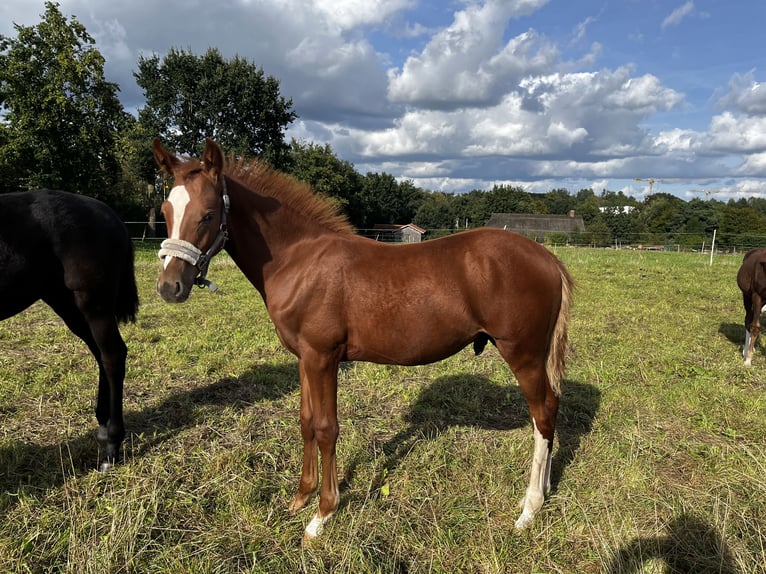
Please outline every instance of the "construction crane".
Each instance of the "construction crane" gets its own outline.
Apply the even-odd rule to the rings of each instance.
[[[713,193],[725,192],[728,190],[712,189],[692,189],[688,191],[691,193],[705,193],[705,201],[709,201],[710,195]]]
[[[645,179],[643,178],[633,177],[634,181],[642,182],[646,182],[649,184],[649,188],[647,196],[652,195],[653,191],[653,187],[654,183],[672,183],[686,181],[700,181],[695,178],[675,178],[659,179],[649,178]]]
[[[634,181],[643,182],[648,182],[649,184],[649,190],[647,195],[651,195],[653,191],[653,186],[656,180],[652,178],[646,179],[635,177],[634,176]]]

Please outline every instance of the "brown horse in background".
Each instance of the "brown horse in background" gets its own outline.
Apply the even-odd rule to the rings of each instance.
[[[223,247],[261,295],[283,345],[299,358],[301,393],[300,424],[305,449],[300,484],[289,509],[294,512],[304,507],[319,485],[317,458],[321,452],[322,482],[318,511],[306,529],[304,539],[316,537],[339,504],[336,462],[337,420],[337,375],[340,362],[357,360],[400,365],[424,364],[444,359],[473,342],[477,355],[491,340],[515,375],[528,404],[533,426],[534,446],[530,479],[516,528],[528,527],[550,489],[551,454],[565,360],[572,280],[563,264],[544,247],[520,235],[496,229],[478,229],[416,244],[391,245],[358,236],[332,203],[312,193],[309,187],[256,161],[225,161],[220,147],[208,139],[201,161],[179,159],[154,141],[154,155],[159,165],[174,178],[174,185],[162,209],[170,232],[159,253],[164,262],[156,288],[167,302],[184,302],[194,284],[209,284],[205,278],[210,258]]]
[[[745,309],[745,327],[746,333],[743,351],[744,362],[746,366],[751,366],[752,359],[756,342],[761,330],[760,318],[766,298],[766,248],[758,248],[747,251],[737,275],[737,283],[743,295],[743,302]]]

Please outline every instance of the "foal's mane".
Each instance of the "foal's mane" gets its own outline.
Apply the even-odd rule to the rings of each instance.
[[[237,159],[232,156],[227,158],[224,173],[260,195],[271,197],[278,200],[288,209],[323,227],[335,232],[353,233],[354,229],[345,215],[341,213],[339,205],[327,197],[317,194],[308,184],[277,170],[260,160]]]

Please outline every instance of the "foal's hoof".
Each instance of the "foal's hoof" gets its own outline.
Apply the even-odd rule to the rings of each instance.
[[[306,527],[303,537],[303,545],[305,546],[313,542],[324,530],[324,526],[333,514],[331,513],[321,518],[318,513],[314,515],[311,521]]]
[[[311,495],[301,495],[299,492],[293,499],[288,506],[288,513],[295,514],[301,510],[305,507]]]
[[[304,548],[309,548],[313,547],[317,540],[317,536],[312,536],[304,531],[304,533],[301,542],[301,546]]]
[[[532,514],[525,510],[522,513],[515,523],[514,526],[516,530],[523,530],[529,527],[532,523],[534,518],[534,514]]]

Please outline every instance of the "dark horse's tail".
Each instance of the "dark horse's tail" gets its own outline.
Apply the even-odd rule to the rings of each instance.
[[[121,267],[121,276],[118,285],[118,289],[115,310],[115,315],[118,321],[122,323],[129,322],[135,322],[136,317],[139,307],[139,297],[135,278],[134,259],[134,248],[133,243],[126,231],[127,247],[124,253],[124,260]]]
[[[547,358],[546,370],[550,386],[556,395],[560,395],[561,389],[561,382],[564,374],[567,351],[567,332],[570,310],[573,281],[563,263],[557,260],[561,279],[561,302]]]

